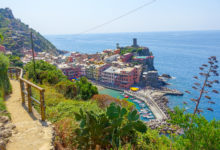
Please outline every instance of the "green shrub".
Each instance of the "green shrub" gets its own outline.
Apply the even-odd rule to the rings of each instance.
[[[7,94],[11,93],[11,87],[10,82],[8,77],[8,73],[7,75],[8,71],[9,61],[7,57],[2,54],[0,54],[0,84],[1,94],[3,98],[5,94]]]
[[[23,62],[21,60],[19,56],[13,55],[8,55],[8,57],[10,62],[10,66],[23,68]]]
[[[62,71],[57,68],[57,67],[42,60],[39,61],[36,61],[35,66],[36,70],[36,74],[35,75],[34,68],[34,64],[35,63],[31,62],[27,64],[26,64],[24,68],[27,74],[28,79],[33,79],[34,82],[42,84],[43,83],[56,84],[61,81],[66,79],[66,77],[67,76],[63,75]]]
[[[88,81],[86,77],[82,77],[81,79],[80,77],[80,81],[77,81],[76,84],[77,88],[78,98],[85,100],[86,100],[90,99],[93,95],[98,94],[98,90],[96,86],[92,85],[92,83],[88,82]]]
[[[213,120],[211,121],[206,120],[204,116],[196,114],[195,115],[190,113],[185,113],[185,110],[177,107],[175,107],[173,113],[169,111],[171,118],[170,123],[180,126],[183,130],[184,132],[185,133],[173,140],[179,145],[185,149],[191,149],[195,150],[200,149],[208,150],[210,149],[215,150],[219,150],[220,148],[220,121]]]
[[[142,121],[139,120],[139,115],[138,115],[136,110],[129,112],[124,108],[122,108],[119,106],[115,105],[115,103],[112,103],[107,109],[104,113],[94,113],[96,112],[80,109],[80,113],[75,113],[75,117],[77,121],[80,121],[80,127],[75,130],[77,144],[79,149],[95,149],[98,144],[102,149],[104,149],[117,148],[124,145],[128,143],[131,143],[132,145],[137,143],[137,132],[145,133],[147,129],[145,125]]]
[[[68,80],[63,81],[59,82],[56,86],[56,90],[60,93],[61,93],[67,98],[74,99],[72,98],[76,97],[77,93],[77,89],[76,85],[72,82]]]

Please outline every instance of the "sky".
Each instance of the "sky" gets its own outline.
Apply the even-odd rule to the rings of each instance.
[[[52,34],[56,35],[63,34],[77,34],[104,23],[128,12],[144,4],[153,1],[151,0],[0,0],[0,8],[8,7],[12,10],[15,17],[21,19],[21,21],[27,24],[42,34],[47,35]],[[157,0],[152,4],[147,6],[131,14],[95,30],[90,31],[89,33],[104,33],[127,32],[143,32],[166,31],[202,30],[220,30],[220,0]]]

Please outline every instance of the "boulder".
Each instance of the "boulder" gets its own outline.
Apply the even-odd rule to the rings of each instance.
[[[6,116],[0,116],[0,123],[7,123],[9,120],[10,119]]]
[[[0,150],[6,150],[6,145],[5,140],[4,142],[1,138],[0,141]]]
[[[0,131],[0,137],[5,138],[7,138],[11,136],[12,135],[12,131],[8,129]]]
[[[17,127],[13,124],[9,123],[10,124],[7,124],[6,123],[5,128],[11,130]]]

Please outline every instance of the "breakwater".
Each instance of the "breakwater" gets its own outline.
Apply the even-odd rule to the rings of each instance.
[[[141,95],[137,93],[130,91],[126,91],[125,89],[124,93],[131,96],[136,98],[146,103],[150,109],[153,113],[157,120],[162,120],[167,119],[167,116],[166,115],[160,108],[150,95],[146,96]]]

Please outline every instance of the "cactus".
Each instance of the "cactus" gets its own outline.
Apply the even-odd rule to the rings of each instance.
[[[96,147],[96,145],[107,148],[117,148],[127,143],[127,142],[131,142],[132,144],[136,144],[137,132],[145,133],[147,129],[145,124],[141,121],[139,119],[139,114],[137,114],[137,110],[132,110],[134,111],[129,112],[124,108],[122,108],[114,103],[112,103],[107,109],[105,113],[100,114],[96,114],[92,111],[83,111],[81,108],[79,113],[75,113],[75,116],[76,120],[80,122],[79,128],[75,131],[77,135],[77,141],[79,145],[79,148],[83,148],[87,149],[92,148],[92,149]]]

